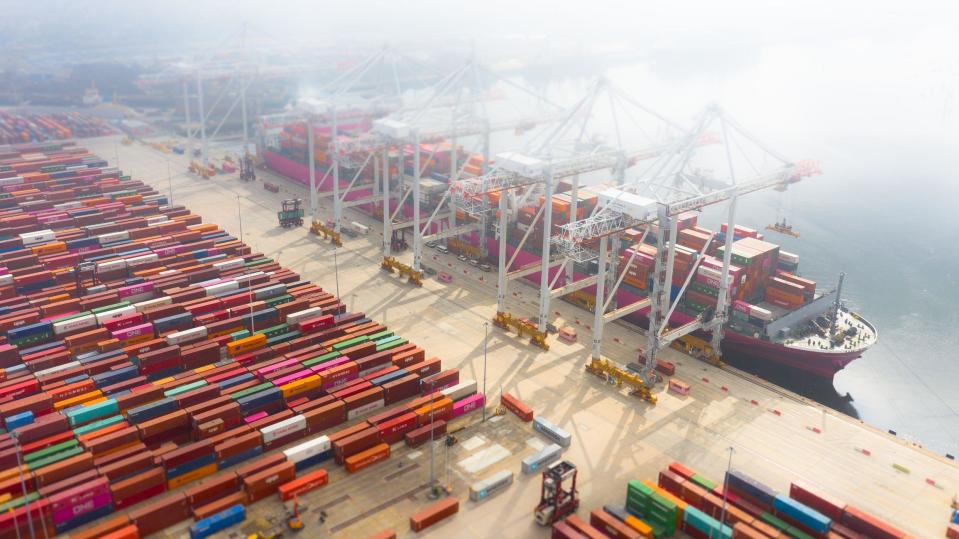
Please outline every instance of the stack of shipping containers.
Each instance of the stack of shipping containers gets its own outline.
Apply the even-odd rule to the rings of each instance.
[[[111,513],[117,513],[95,529],[102,534],[134,525],[143,536],[187,518],[232,522],[242,513],[231,508],[270,496],[305,472],[304,481],[284,490],[316,488],[326,483],[308,469],[330,459],[355,473],[388,457],[392,443],[416,445],[445,430],[445,422],[485,404],[473,381],[461,379],[455,369],[443,370],[439,359],[427,358],[424,350],[360,313],[347,313],[341,300],[250,248],[183,207],[172,206],[149,186],[124,176],[88,151],[66,144],[0,147],[0,424],[0,497],[0,538],[28,534],[29,525],[50,535],[70,530]]]

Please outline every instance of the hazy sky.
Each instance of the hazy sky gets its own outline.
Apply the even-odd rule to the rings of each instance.
[[[246,21],[259,37],[281,42],[304,41],[323,43],[404,41],[427,42],[442,48],[441,39],[484,46],[487,41],[512,36],[533,37],[557,47],[596,46],[611,42],[668,44],[672,46],[735,43],[749,44],[801,40],[829,41],[838,38],[866,35],[893,37],[936,29],[956,32],[959,27],[959,3],[946,1],[738,0],[621,1],[505,0],[452,1],[448,0],[354,0],[350,1],[308,0],[167,0],[155,2],[140,0],[39,0],[34,2],[3,0],[0,4],[6,16],[0,18],[0,45],[34,45],[47,39],[67,39],[71,48],[81,48],[93,42],[106,41],[119,48],[136,41],[167,46],[194,39],[218,40]]]

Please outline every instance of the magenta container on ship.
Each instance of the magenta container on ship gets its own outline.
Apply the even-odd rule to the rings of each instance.
[[[99,508],[112,502],[112,496],[107,478],[103,477],[86,484],[63,491],[50,496],[51,507],[55,524],[59,524]]]
[[[122,329],[112,332],[113,337],[121,341],[127,340],[147,334],[153,335],[153,328],[152,323],[146,323]]]

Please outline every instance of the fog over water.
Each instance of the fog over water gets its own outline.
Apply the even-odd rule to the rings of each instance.
[[[7,2],[0,23],[0,47],[8,52],[0,66],[88,57],[105,60],[198,53],[202,44],[216,43],[245,22],[252,46],[355,53],[387,42],[417,53],[419,58],[464,57],[471,51],[486,64],[513,68],[503,73],[565,104],[573,103],[600,74],[645,104],[686,125],[706,103],[716,102],[763,141],[791,159],[817,159],[824,173],[793,186],[787,193],[763,192],[740,202],[739,223],[759,229],[785,216],[801,234],[800,240],[768,234],[766,238],[801,256],[801,273],[831,288],[841,270],[847,273],[844,295],[848,304],[878,326],[881,342],[835,378],[835,389],[798,387],[883,429],[892,429],[940,452],[959,453],[959,276],[957,151],[959,142],[959,6],[954,2],[727,1],[631,2],[484,1],[480,2],[243,2],[170,0],[165,2]],[[721,212],[708,210],[700,222],[718,227]]]

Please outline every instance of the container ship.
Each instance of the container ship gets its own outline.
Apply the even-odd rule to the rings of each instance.
[[[732,306],[722,342],[722,359],[750,371],[757,365],[779,366],[830,381],[836,373],[863,354],[878,338],[877,329],[865,319],[841,305],[838,289],[823,293],[817,289],[817,283],[798,274],[800,256],[782,250],[755,229],[735,225],[728,287]],[[689,212],[679,219],[671,298],[675,299],[693,267],[696,271],[669,323],[678,327],[716,307],[727,226],[723,224],[718,234],[697,225],[697,212]],[[618,307],[647,300],[656,253],[655,233],[644,234],[644,229],[628,229],[616,237],[617,271],[626,271],[614,297]],[[421,144],[421,214],[424,224],[446,192],[452,151],[457,151],[457,162],[465,162],[464,174],[479,175],[483,157],[469,154],[440,140]],[[306,126],[301,121],[275,129],[264,140],[261,154],[268,168],[304,185],[308,184]],[[515,259],[509,271],[539,263],[543,237],[542,220],[535,220],[539,207],[547,202],[542,198],[518,210],[507,231],[507,259]],[[558,235],[561,225],[588,216],[598,203],[598,190],[578,188],[575,220],[572,215],[571,184],[560,181],[552,200],[552,235]],[[474,232],[445,240],[451,252],[494,263],[498,249],[495,231],[491,226],[484,235]],[[318,190],[331,191],[330,129],[317,128],[314,134]],[[708,333],[697,331],[675,342],[673,346],[702,359],[715,358]],[[396,177],[401,162],[407,179],[413,175],[411,145],[402,145],[391,150],[391,176]],[[557,277],[555,287],[593,275],[598,269],[595,260],[585,264],[574,264],[572,273]],[[592,312],[595,302],[595,285],[562,298]],[[457,210],[453,220],[434,221],[426,234],[436,233],[446,227],[471,222],[474,218]],[[369,120],[344,121],[343,138],[369,129]],[[648,327],[648,306],[623,319],[642,328]],[[354,207],[380,220],[383,207],[378,203],[366,203]],[[347,191],[346,200],[368,198],[373,192],[370,188]],[[341,189],[345,189],[356,172],[341,166]],[[412,202],[406,199],[401,210],[405,218],[412,217]],[[538,286],[539,272],[524,277]],[[359,176],[372,181],[372,172],[364,169]],[[549,272],[551,281],[556,277],[555,268]],[[493,205],[498,193],[489,193]]]

